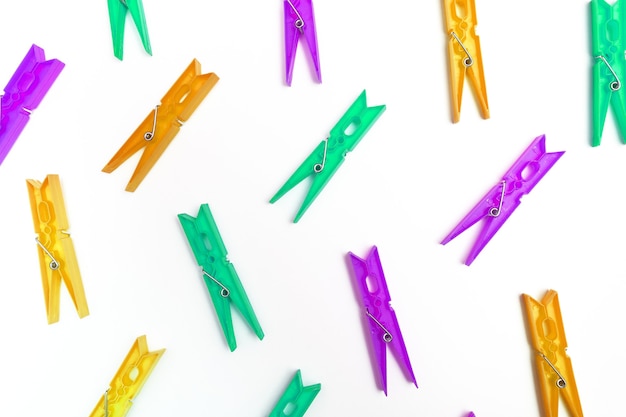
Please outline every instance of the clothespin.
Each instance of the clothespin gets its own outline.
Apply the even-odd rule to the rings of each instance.
[[[473,412],[469,412],[467,416],[468,417],[475,417],[475,414]]]
[[[147,343],[146,336],[143,335],[137,338],[117,372],[111,381],[109,387],[105,392],[90,415],[90,417],[124,417],[128,412],[135,398],[139,393],[159,360],[165,351],[165,349],[161,349],[156,351],[149,351]]]
[[[87,316],[89,312],[82,281],[73,244],[68,231],[69,227],[59,176],[55,174],[49,174],[43,183],[31,179],[27,180],[27,184],[36,237],[48,323],[52,324],[59,320],[61,280],[65,284],[80,318]]]
[[[32,112],[40,103],[64,67],[64,63],[56,59],[45,60],[45,50],[33,44],[4,89],[4,94],[0,99],[0,164],[2,163],[27,123]]]
[[[301,370],[297,371],[287,388],[268,417],[302,417],[306,412],[321,389],[321,384],[310,385],[305,387],[302,385]]]
[[[103,172],[110,173],[141,149],[146,147],[134,172],[125,190],[133,193],[152,168],[183,125],[189,118],[218,81],[219,77],[213,73],[201,74],[201,65],[195,58],[183,73],[163,97],[160,104],[155,107],[103,169]]]
[[[299,220],[343,162],[346,155],[356,147],[362,138],[366,134],[386,108],[385,105],[367,107],[366,100],[366,91],[364,90],[338,122],[330,131],[330,136],[321,142],[287,181],[271,199],[269,203],[274,203],[299,183],[309,176],[313,175],[313,182],[294,220],[294,224]]]
[[[474,0],[443,0],[448,41],[449,68],[453,123],[459,122],[460,118],[461,105],[465,76],[467,75],[475,93],[483,119],[488,119],[490,116],[479,36],[476,33],[477,20]]]
[[[108,6],[113,45],[114,54],[119,60],[123,60],[124,36],[127,11],[129,12],[138,31],[145,50],[150,56],[152,53],[145,16],[143,5],[141,0],[108,0]]]
[[[603,0],[592,0],[590,4],[591,8],[592,28],[592,52],[594,60],[593,71],[593,131],[592,146],[600,145],[603,130],[609,104],[612,108],[622,142],[626,144],[626,92],[621,82],[626,76],[626,61],[623,54],[626,49],[626,6],[623,1],[618,0],[612,5],[608,4]]]
[[[540,302],[523,293],[524,304],[530,333],[531,344],[534,349],[535,367],[540,385],[544,417],[558,417],[558,408],[559,394],[561,395],[572,417],[583,417],[583,414],[570,357],[566,354],[567,344],[557,292],[553,290],[549,290]]]
[[[284,0],[284,13],[285,47],[286,79],[287,86],[291,86],[294,64],[298,43],[302,35],[306,40],[307,45],[314,67],[318,82],[321,83],[321,70],[320,66],[314,14],[313,9],[312,0]]]
[[[531,144],[505,174],[502,178],[477,204],[455,228],[443,240],[441,244],[445,245],[480,220],[484,218],[484,224],[465,262],[469,266],[504,223],[519,205],[522,197],[530,192],[565,152],[545,153],[545,135],[541,135],[533,140]]]
[[[187,238],[197,261],[201,268],[203,278],[209,292],[225,336],[231,351],[235,350],[237,346],[231,317],[230,302],[239,310],[246,321],[261,341],[265,337],[241,282],[233,265],[228,259],[226,249],[208,204],[201,204],[197,218],[195,218],[187,214],[179,214],[178,217]]]
[[[386,345],[392,350],[401,368],[409,380],[418,386],[412,368],[395,312],[391,306],[391,299],[380,260],[377,247],[373,246],[366,259],[362,259],[351,252],[349,254],[358,288],[364,304],[364,313],[369,326],[372,345],[378,367],[378,377],[385,395],[387,395],[386,352]]]

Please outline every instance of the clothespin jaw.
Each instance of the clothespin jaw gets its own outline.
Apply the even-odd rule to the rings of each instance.
[[[319,59],[318,47],[314,14],[313,9],[312,0],[284,0],[284,19],[285,41],[286,85],[291,86],[292,81],[293,69],[298,43],[301,37],[304,36],[314,67],[318,83],[321,83],[321,69]]]
[[[56,59],[46,60],[44,50],[38,46],[33,44],[6,86],[0,100],[0,165],[14,144],[27,123],[31,112],[36,109],[64,67],[64,63]]]
[[[626,144],[626,90],[622,82],[626,76],[626,61],[624,54],[626,47],[626,29],[622,26],[626,24],[626,6],[619,0],[611,5],[602,0],[593,0],[590,2],[592,25],[592,53],[594,62],[593,67],[593,131],[592,146],[600,145],[605,121],[609,105],[612,107],[615,120],[618,126],[619,134],[622,142]]]
[[[159,360],[165,351],[164,349],[149,352],[146,336],[143,335],[137,338],[117,372],[111,381],[109,388],[100,399],[89,417],[124,417],[127,413],[132,405],[135,398],[139,393]]]
[[[530,192],[565,152],[545,153],[545,135],[541,135],[533,140],[531,144],[505,174],[500,182],[493,187],[448,235],[442,240],[441,244],[445,245],[480,220],[485,220],[482,228],[465,262],[469,266],[518,206],[521,202],[522,196]]]
[[[87,316],[89,312],[80,272],[73,244],[68,231],[69,227],[59,176],[52,174],[47,176],[43,183],[31,179],[27,180],[27,185],[36,238],[48,323],[52,324],[59,320],[61,280],[65,284],[80,318]]]
[[[306,412],[321,389],[321,384],[315,384],[304,387],[302,383],[301,370],[297,371],[287,388],[268,417],[302,417]]]
[[[357,285],[363,300],[365,317],[369,326],[372,345],[378,367],[378,377],[385,395],[387,395],[386,347],[389,346],[406,376],[417,386],[416,381],[395,312],[391,306],[391,299],[380,260],[377,247],[373,246],[366,259],[362,259],[350,252],[349,255]]]
[[[148,32],[142,0],[108,0],[108,6],[113,45],[114,54],[119,60],[123,60],[124,38],[126,18],[127,11],[129,12],[138,31],[145,51],[150,55],[152,55],[151,47]]]
[[[331,130],[328,138],[322,141],[271,199],[270,204],[275,202],[307,177],[313,176],[312,184],[294,220],[296,224],[344,161],[346,155],[354,149],[387,107],[384,105],[367,107],[366,98],[366,91],[364,90],[338,122]]]
[[[477,18],[474,0],[443,0],[448,40],[449,70],[452,99],[452,114],[454,123],[459,122],[465,76],[467,75],[474,91],[483,119],[488,119],[490,116],[479,36],[476,34]]]
[[[179,220],[198,263],[202,269],[203,278],[209,292],[221,325],[222,329],[231,351],[236,349],[237,345],[233,327],[230,305],[231,302],[239,311],[260,340],[264,339],[264,334],[241,282],[233,265],[228,259],[226,249],[208,204],[202,204],[197,217],[195,218],[187,214],[178,214]]]
[[[567,344],[557,292],[549,289],[542,300],[538,301],[525,294],[522,295],[529,328],[531,344],[535,351],[534,355],[537,374],[540,383],[542,402],[545,417],[558,417],[558,402],[560,393],[572,417],[583,417],[583,414],[570,357],[566,354]]]
[[[146,147],[134,172],[125,190],[133,193],[156,163],[182,126],[189,118],[218,81],[219,77],[213,73],[201,74],[201,65],[195,58],[179,78],[163,97],[160,103],[145,119],[103,169],[103,172],[110,173],[141,149]]]

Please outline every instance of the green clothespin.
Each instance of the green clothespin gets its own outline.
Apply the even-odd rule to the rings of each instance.
[[[124,35],[127,10],[130,13],[132,18],[138,31],[145,50],[150,56],[152,53],[142,1],[140,0],[108,0],[108,5],[113,44],[114,54],[118,59],[123,60]]]
[[[178,217],[184,231],[198,263],[201,267],[203,278],[208,289],[223,331],[231,351],[235,350],[237,346],[233,328],[230,306],[231,301],[261,341],[265,336],[234,267],[227,257],[227,251],[208,205],[201,204],[197,219],[187,214],[179,214]]]
[[[303,387],[301,376],[301,371],[298,370],[287,388],[268,417],[282,417],[286,416],[293,417],[302,417],[306,412],[321,389],[321,384],[317,384]]]
[[[593,75],[593,131],[592,146],[600,145],[603,130],[609,104],[612,108],[622,142],[626,144],[626,92],[622,82],[626,76],[626,61],[624,54],[626,47],[626,5],[623,0],[619,0],[612,5],[607,4],[604,0],[592,0],[590,4],[591,8],[592,28],[592,52],[594,60]]]
[[[328,138],[323,140],[272,198],[269,203],[274,203],[294,187],[306,178],[313,175],[313,182],[294,220],[294,224],[299,220],[343,162],[346,155],[354,149],[386,108],[385,105],[367,107],[366,100],[366,91],[364,90],[332,129]]]

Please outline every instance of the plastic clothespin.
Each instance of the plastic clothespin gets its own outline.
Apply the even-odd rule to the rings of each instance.
[[[80,318],[87,316],[89,312],[82,281],[73,244],[68,231],[69,227],[59,176],[55,174],[49,174],[43,182],[31,179],[27,180],[27,184],[36,237],[48,323],[52,324],[59,320],[61,280],[65,284]]]
[[[305,387],[303,386],[301,376],[301,370],[297,371],[287,388],[268,417],[302,417],[306,412],[321,389],[321,384],[310,385]]]
[[[540,302],[523,293],[524,304],[530,333],[530,337],[534,353],[537,377],[540,383],[543,410],[545,417],[558,417],[558,402],[560,393],[572,417],[583,417],[583,414],[570,357],[566,354],[567,344],[557,292],[553,290],[549,290]]]
[[[448,47],[450,83],[453,123],[459,122],[465,76],[467,75],[475,93],[483,119],[488,119],[490,115],[489,107],[487,98],[485,78],[479,37],[476,33],[477,20],[474,0],[443,0],[447,34],[449,35]]]
[[[45,50],[33,44],[4,89],[4,94],[0,97],[0,165],[14,144],[27,123],[31,112],[36,109],[64,67],[64,63],[56,59],[45,60]]]
[[[484,218],[484,224],[465,262],[469,266],[518,206],[523,195],[528,194],[565,152],[545,153],[545,135],[541,135],[533,140],[530,145],[504,175],[499,183],[493,186],[490,190],[440,244],[445,245],[480,220]]]
[[[346,155],[354,149],[387,107],[383,105],[367,108],[365,89],[332,129],[328,138],[323,140],[272,198],[269,203],[274,203],[294,187],[306,178],[313,175],[313,182],[294,220],[296,224],[344,161]]]
[[[119,60],[123,60],[124,38],[126,18],[127,12],[130,12],[133,21],[137,29],[143,45],[146,52],[150,55],[152,54],[143,5],[141,0],[108,0],[108,6],[113,45],[114,54]]]
[[[412,368],[395,312],[391,306],[391,299],[380,260],[377,247],[373,246],[366,259],[362,259],[351,252],[349,254],[358,288],[364,304],[365,316],[369,326],[372,345],[378,367],[378,377],[385,395],[387,395],[386,346],[390,347],[400,366],[408,379],[418,386]]]
[[[163,97],[160,104],[155,107],[103,169],[103,172],[110,173],[141,149],[146,147],[134,172],[125,190],[133,193],[141,183],[179,131],[184,122],[188,120],[219,79],[217,75],[213,73],[201,74],[201,65],[195,58],[179,78]]]
[[[290,87],[292,82],[293,68],[298,44],[301,37],[304,35],[315,70],[317,81],[321,84],[321,70],[320,66],[315,21],[312,0],[284,0],[284,14],[285,48],[286,84]]]
[[[623,54],[626,49],[626,8],[624,1],[619,0],[611,5],[602,0],[592,0],[590,4],[591,8],[592,30],[592,52],[594,61],[593,70],[593,131],[592,146],[600,145],[609,104],[612,108],[622,142],[626,144],[626,92],[621,82],[626,76],[626,61]]]
[[[128,412],[135,398],[139,393],[159,360],[165,351],[165,349],[161,349],[156,351],[149,351],[147,343],[146,336],[142,335],[136,339],[129,352],[111,382],[109,387],[105,392],[90,415],[90,417],[124,417]]]
[[[246,321],[260,340],[264,339],[264,334],[244,289],[232,263],[228,260],[227,251],[208,205],[203,203],[196,218],[186,214],[179,214],[178,217],[196,259],[202,270],[202,275],[209,292],[225,336],[231,351],[235,350],[237,345],[232,322],[230,303],[239,310]]]

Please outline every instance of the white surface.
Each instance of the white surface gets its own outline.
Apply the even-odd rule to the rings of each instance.
[[[626,363],[620,360],[624,337],[624,193],[626,147],[620,142],[610,113],[600,148],[590,147],[590,51],[588,2],[530,0],[517,4],[476,0],[491,117],[484,121],[466,84],[460,123],[451,124],[445,35],[441,2],[314,1],[324,84],[314,83],[311,63],[300,44],[291,88],[284,86],[282,2],[144,1],[154,57],[146,56],[129,18],[123,63],[113,58],[106,2],[30,0],[2,3],[0,81],[6,83],[33,42],[45,49],[47,57],[62,59],[66,66],[0,168],[2,235],[0,273],[5,285],[0,294],[0,365],[4,416],[88,416],[138,335],[146,334],[150,349],[167,348],[128,416],[267,416],[298,367],[305,385],[322,382],[322,389],[306,416],[407,416],[462,417],[471,409],[479,416],[540,416],[520,293],[540,299],[549,287],[558,291],[581,401],[587,416],[607,416],[619,409]],[[59,174],[91,314],[80,321],[63,286],[60,323],[47,326],[25,178],[44,179],[49,172]],[[135,193],[124,192],[138,156],[108,175],[100,171],[194,57],[221,78]],[[259,342],[237,314],[234,318],[238,350],[229,352],[189,246],[175,215],[182,212],[196,215],[200,203],[209,203],[231,257],[265,332],[265,340]],[[393,301],[420,388],[408,383],[391,357],[388,364],[388,398],[376,387],[346,255],[349,250],[364,257],[377,244]],[[478,230],[477,226],[443,247],[438,243],[539,134],[547,134],[547,151],[567,151],[469,268],[462,264]],[[303,183],[272,206],[267,201],[330,129],[364,88],[370,105],[387,104],[387,109],[297,225],[290,223],[307,189]]]

